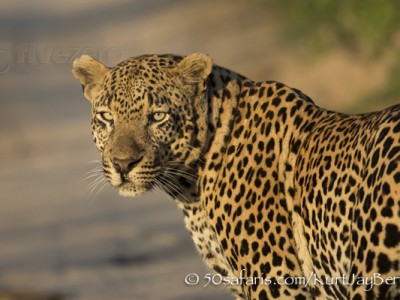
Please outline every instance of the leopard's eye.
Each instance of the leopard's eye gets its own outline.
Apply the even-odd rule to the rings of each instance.
[[[154,122],[160,122],[164,120],[166,118],[167,114],[163,112],[156,112],[151,115]]]
[[[107,123],[109,124],[113,122],[113,116],[110,112],[106,111],[101,111],[103,112],[98,112],[96,115],[99,120],[105,123]]]

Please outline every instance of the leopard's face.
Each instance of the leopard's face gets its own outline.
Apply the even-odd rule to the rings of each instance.
[[[165,178],[169,174],[168,169],[174,169],[185,164],[185,159],[190,153],[192,133],[190,129],[194,127],[193,107],[184,102],[188,101],[172,80],[163,80],[162,85],[157,86],[147,85],[145,80],[134,88],[135,82],[118,85],[113,89],[108,79],[99,101],[93,107],[92,124],[94,140],[102,155],[103,166],[105,175],[113,186],[117,188],[122,195],[133,196],[144,192],[156,185],[162,185]]]
[[[188,80],[186,72],[182,67],[181,58],[172,56],[158,57],[151,56],[130,59],[118,65],[112,69],[97,67],[104,71],[95,84],[83,81],[92,73],[90,68],[85,65],[82,57],[74,66],[74,74],[83,82],[85,96],[92,102],[92,132],[95,143],[102,156],[104,174],[112,185],[117,188],[120,194],[126,196],[134,196],[145,192],[158,185],[173,195],[175,188],[172,183],[174,177],[180,174],[180,169],[192,163],[198,156],[200,152],[199,148],[206,142],[198,140],[199,132],[205,130],[205,126],[201,126],[196,109],[200,101],[204,100],[199,90],[199,82],[194,83]],[[90,58],[85,59],[90,63],[101,64]]]

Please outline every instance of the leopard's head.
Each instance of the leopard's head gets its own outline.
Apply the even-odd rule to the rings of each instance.
[[[107,67],[86,54],[73,62],[73,74],[82,84],[84,96],[89,100],[92,106],[92,130],[94,142],[101,153],[104,174],[112,185],[117,188],[121,195],[135,196],[168,182],[168,178],[181,174],[179,169],[187,167],[199,160],[199,156],[206,142],[207,120],[207,102],[206,95],[207,79],[212,69],[212,61],[209,56],[201,54],[193,54],[183,58],[171,55],[149,55],[131,58],[124,61],[112,68]]]

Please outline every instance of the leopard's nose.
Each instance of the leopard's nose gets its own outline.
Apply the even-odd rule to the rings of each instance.
[[[132,158],[124,159],[114,158],[112,162],[117,172],[124,175],[129,173],[143,158],[143,156],[139,158]]]

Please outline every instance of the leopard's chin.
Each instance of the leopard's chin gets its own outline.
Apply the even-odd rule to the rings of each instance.
[[[130,182],[126,182],[117,187],[118,192],[121,196],[128,197],[134,197],[143,194],[149,190],[148,188],[144,187],[138,186]]]
[[[130,189],[123,188],[119,188],[118,191],[119,195],[123,196],[124,197],[135,197],[139,195],[143,194],[147,191],[146,190]]]

